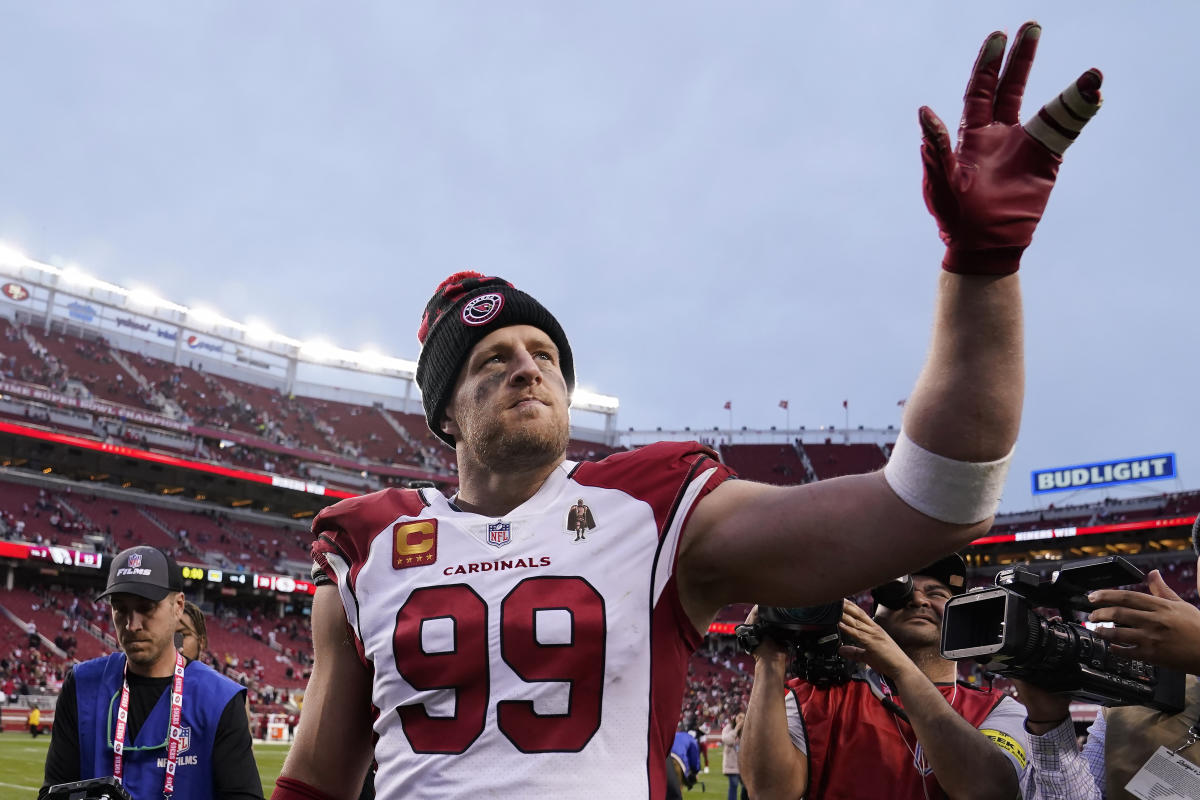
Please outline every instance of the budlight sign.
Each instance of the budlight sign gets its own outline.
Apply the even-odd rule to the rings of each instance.
[[[1032,490],[1034,494],[1070,490],[1091,489],[1121,484],[1177,478],[1175,453],[1164,454],[1035,471],[1032,474]]]

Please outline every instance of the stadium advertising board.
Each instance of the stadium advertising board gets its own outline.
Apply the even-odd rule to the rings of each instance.
[[[269,484],[286,489],[343,499],[357,494],[312,483],[205,462],[198,461],[123,445],[104,443],[78,436],[34,429],[23,425],[0,421],[0,432],[76,447],[82,449],[103,452],[184,469],[259,483]]]
[[[31,384],[5,380],[0,380],[0,392],[11,395],[51,403],[63,408],[76,408],[130,421],[183,432],[189,431],[189,426],[185,423],[154,413],[94,398],[84,398],[65,395]]]
[[[315,594],[315,584],[283,575],[226,571],[214,568],[187,565],[180,568],[185,579],[198,581],[203,580],[209,583],[238,587],[266,590],[284,594]]]
[[[1195,515],[1086,526],[1072,526],[1060,528],[1044,529],[1014,533],[988,535],[972,541],[971,545],[978,545],[1066,538],[1089,535],[1138,531],[1147,531],[1163,528],[1186,528],[1192,526],[1196,519]]]
[[[1168,479],[1177,477],[1175,453],[1163,454],[1034,471],[1031,473],[1033,494],[1095,488],[1146,481]]]

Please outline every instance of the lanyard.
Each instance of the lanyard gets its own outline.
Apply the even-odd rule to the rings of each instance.
[[[177,652],[174,671],[174,677],[170,701],[169,739],[163,793],[165,798],[169,798],[173,793],[177,759],[182,738],[181,721],[183,687],[185,662],[181,653]],[[114,735],[114,767],[113,775],[119,783],[123,783],[123,775],[125,740],[130,692],[127,680],[123,679],[122,691]],[[126,660],[126,672],[128,664]]]
[[[1172,751],[1173,754],[1177,754],[1187,748],[1200,741],[1200,718],[1189,728],[1185,742],[1179,747]]]

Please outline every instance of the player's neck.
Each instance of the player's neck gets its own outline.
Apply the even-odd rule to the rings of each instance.
[[[464,511],[497,518],[504,516],[536,494],[555,469],[563,462],[562,457],[549,463],[525,470],[499,472],[491,470],[469,459],[459,458],[459,490],[455,501],[457,506]]]

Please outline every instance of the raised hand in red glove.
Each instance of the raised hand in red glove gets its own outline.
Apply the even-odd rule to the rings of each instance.
[[[1101,105],[1101,72],[1093,67],[1082,75],[1022,127],[1019,120],[1020,104],[1042,29],[1036,22],[1027,22],[1020,28],[1001,74],[1000,67],[1008,37],[1002,32],[991,33],[982,46],[966,90],[957,146],[952,149],[947,127],[928,106],[918,110],[923,133],[924,197],[927,206],[936,219],[941,237],[947,248],[942,268],[954,273],[1000,275],[1017,272],[1022,252],[1028,246],[1047,203],[1064,152]]]

